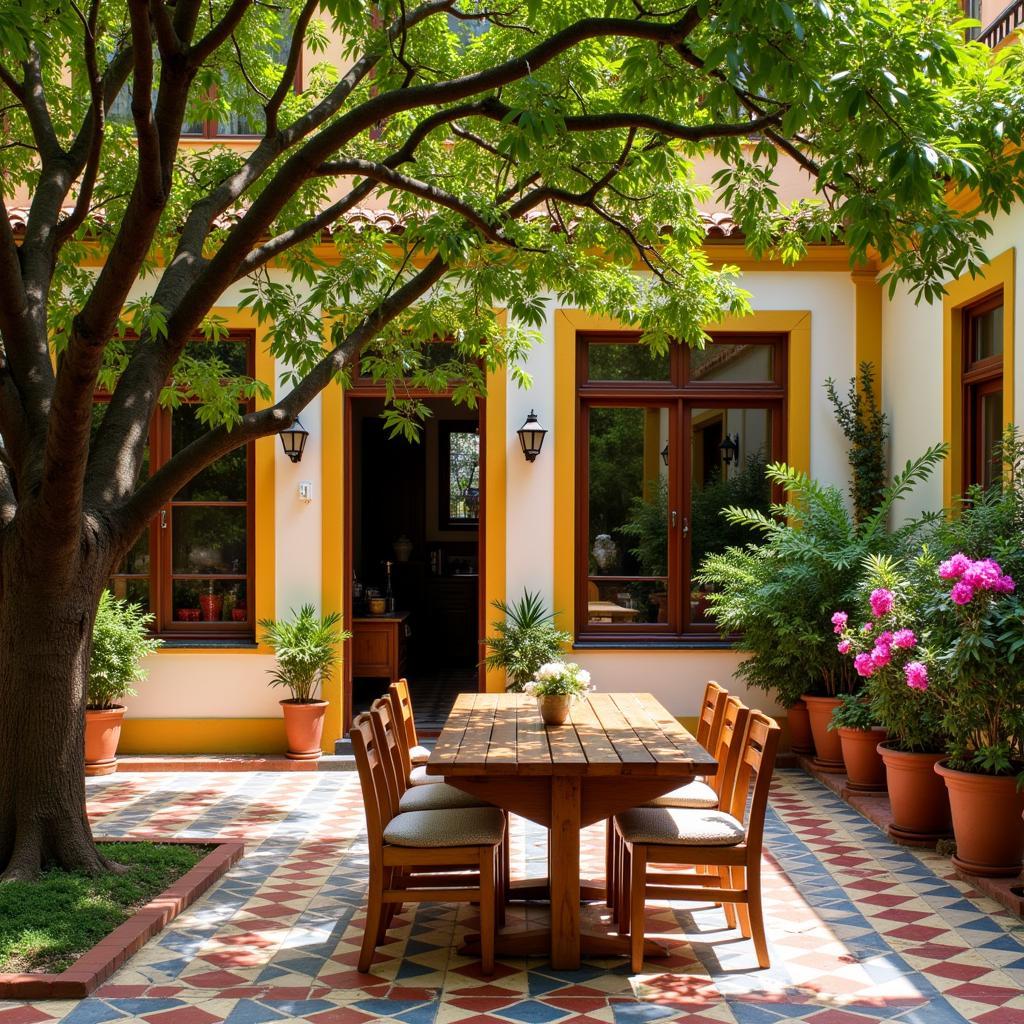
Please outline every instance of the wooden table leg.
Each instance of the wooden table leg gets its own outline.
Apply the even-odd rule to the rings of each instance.
[[[581,820],[581,778],[574,776],[556,776],[552,777],[551,796],[550,858],[551,964],[556,970],[579,969],[581,956],[580,935],[580,842]]]

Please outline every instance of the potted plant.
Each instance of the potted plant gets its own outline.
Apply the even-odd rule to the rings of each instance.
[[[879,725],[868,695],[864,692],[843,695],[839,705],[833,713],[829,728],[839,735],[844,763],[846,768],[848,789],[860,792],[878,792],[886,790],[886,772],[878,747],[886,737],[886,730]]]
[[[163,643],[150,635],[149,628],[154,616],[143,612],[140,606],[113,597],[109,590],[104,590],[100,599],[94,624],[86,698],[85,725],[85,773],[90,776],[110,774],[116,771],[116,755],[125,709],[120,701],[135,695],[134,684],[142,681],[147,674],[141,663],[144,658],[157,650]]]
[[[537,699],[538,707],[543,721],[548,725],[558,726],[563,724],[568,716],[573,701],[579,699],[592,689],[589,672],[575,663],[552,662],[541,666],[536,672],[533,679],[525,685],[524,691]]]
[[[486,668],[506,671],[507,691],[522,692],[541,665],[557,660],[561,652],[571,641],[571,635],[554,626],[554,614],[548,611],[539,594],[524,590],[523,594],[512,606],[498,599],[492,605],[505,617],[492,623],[493,635],[484,640],[489,652],[485,660]]]
[[[926,553],[903,563],[891,558],[871,557],[866,564],[862,590],[864,609],[863,620],[851,625],[843,613],[835,617],[840,627],[838,649],[858,666],[875,719],[886,731],[886,739],[877,748],[884,764],[893,820],[888,829],[890,836],[901,843],[930,845],[951,834],[951,814],[945,785],[933,768],[944,757],[945,737],[942,726],[943,710],[935,689],[930,687],[922,642],[926,627],[922,614],[927,601],[935,561]],[[862,628],[871,621],[872,630]]]
[[[340,645],[352,634],[341,628],[342,615],[338,612],[321,617],[312,605],[306,604],[297,611],[292,611],[290,620],[261,620],[260,625],[263,631],[261,641],[274,649],[277,665],[271,672],[270,686],[286,687],[292,696],[280,701],[284,718],[287,741],[287,757],[296,760],[315,760],[320,758],[324,715],[329,702],[316,696],[325,681],[330,680],[337,662]]]

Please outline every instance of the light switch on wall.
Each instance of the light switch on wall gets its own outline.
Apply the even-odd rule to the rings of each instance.
[[[313,499],[313,485],[311,481],[305,480],[298,483],[298,495],[301,500],[306,503],[310,503]]]

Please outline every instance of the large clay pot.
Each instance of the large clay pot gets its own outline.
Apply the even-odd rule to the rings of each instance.
[[[838,729],[843,757],[848,778],[847,788],[861,792],[883,792],[886,788],[886,775],[885,766],[878,751],[879,743],[885,739],[887,734],[883,728],[861,729],[842,727]]]
[[[569,714],[571,707],[572,698],[567,695],[545,695],[537,698],[538,708],[543,721],[546,725],[559,726],[564,724]]]
[[[116,706],[108,709],[94,710],[87,709],[85,713],[85,776],[99,776],[115,773],[117,766],[116,754],[119,742],[125,710],[124,706]]]
[[[949,795],[957,852],[953,859],[954,865],[967,872],[986,877],[1016,877],[1021,871],[1024,854],[1024,792],[1017,792],[1016,776],[992,776],[955,770],[940,761],[933,769],[944,778]]]
[[[325,701],[299,702],[292,699],[279,701],[283,712],[287,742],[287,758],[295,760],[318,760],[322,754],[321,746],[323,730],[324,715],[329,702]]]
[[[933,844],[938,840],[950,836],[952,831],[950,807],[945,782],[935,771],[935,765],[945,756],[940,753],[910,753],[894,749],[887,743],[880,743],[877,749],[885,765],[892,818],[887,832],[895,841],[916,844]]]
[[[838,732],[828,728],[834,711],[841,703],[838,698],[805,695],[803,699],[807,707],[816,755],[814,765],[824,772],[841,773],[845,771],[841,744]]]
[[[791,747],[793,753],[805,755],[814,755],[814,746],[807,706],[801,698],[787,710]]]

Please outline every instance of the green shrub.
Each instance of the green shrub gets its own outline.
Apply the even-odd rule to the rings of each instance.
[[[509,680],[507,690],[514,692],[522,692],[526,684],[543,664],[559,660],[562,650],[571,642],[572,636],[554,626],[554,614],[548,611],[539,594],[524,590],[523,595],[511,606],[500,600],[494,601],[493,606],[505,617],[492,623],[493,634],[485,642],[489,652],[485,660],[486,668],[505,671]]]
[[[828,726],[829,731],[844,728],[858,730],[870,730],[879,724],[871,703],[864,693],[844,694],[840,696],[840,705],[835,708]]]
[[[285,687],[291,691],[291,699],[298,703],[312,703],[318,699],[314,695],[318,687],[331,678],[337,661],[340,645],[352,635],[341,627],[342,617],[339,612],[320,617],[313,605],[305,604],[296,612],[293,608],[291,620],[260,620],[260,626],[264,630],[260,641],[274,648],[277,664],[271,671],[271,687]]]
[[[142,668],[141,661],[162,646],[162,642],[148,633],[153,616],[142,611],[140,606],[115,597],[106,589],[100,599],[94,624],[87,691],[87,708],[94,710],[109,709],[127,697],[136,695],[132,685],[146,679],[147,672]]]

